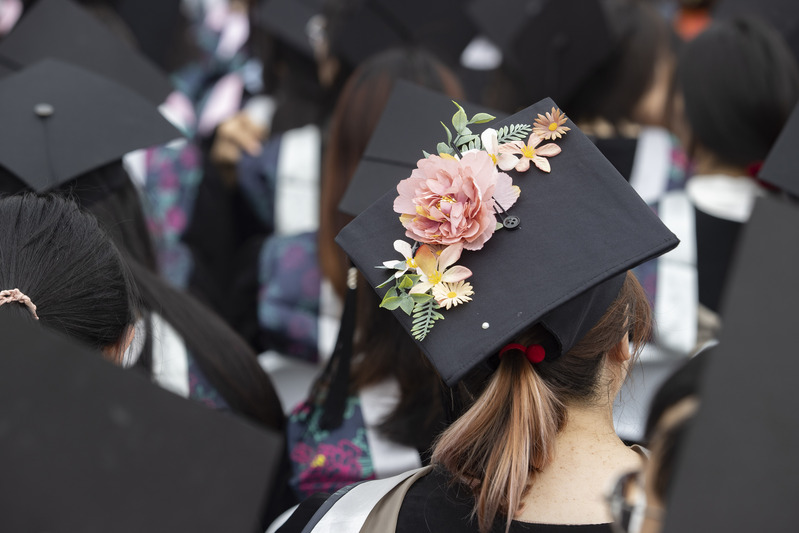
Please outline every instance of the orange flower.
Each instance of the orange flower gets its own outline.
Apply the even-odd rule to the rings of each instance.
[[[533,133],[545,140],[553,140],[557,138],[561,138],[570,128],[562,125],[566,123],[567,117],[560,110],[552,107],[551,112],[547,112],[546,116],[539,114],[534,124]]]

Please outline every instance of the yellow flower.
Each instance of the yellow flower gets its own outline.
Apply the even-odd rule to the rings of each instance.
[[[444,306],[448,310],[454,306],[471,301],[471,296],[474,292],[470,283],[465,281],[459,281],[454,283],[442,282],[433,287],[433,295],[440,306]]]
[[[567,117],[560,110],[552,107],[551,112],[547,112],[546,116],[539,114],[534,124],[533,133],[545,140],[553,140],[557,138],[561,138],[570,128],[562,125],[566,123]]]

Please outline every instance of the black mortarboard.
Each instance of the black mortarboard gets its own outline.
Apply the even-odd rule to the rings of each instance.
[[[148,59],[116,35],[101,22],[81,7],[67,0],[40,0],[30,8],[12,31],[0,43],[0,63],[17,70],[46,58],[53,58],[72,63],[109,78],[134,90],[156,104],[161,104],[173,89],[167,76]]]
[[[796,377],[799,373],[799,360],[796,356],[796,303],[799,299],[799,279],[795,273],[799,260],[799,209],[776,199],[764,198],[758,200],[743,233],[722,311],[724,323],[719,345],[707,369],[699,408],[683,446],[670,493],[664,531],[685,533],[715,531],[735,532],[754,531],[784,532],[795,531],[799,518],[795,495],[799,493],[799,462],[795,459],[799,444],[799,424],[796,419],[799,401],[796,395]]]
[[[474,273],[468,280],[474,288],[472,301],[442,312],[446,319],[439,321],[419,345],[448,384],[453,384],[528,327],[541,322],[553,335],[553,344],[546,357],[554,357],[569,349],[600,319],[619,292],[627,270],[675,247],[679,242],[584,134],[570,120],[565,123],[572,130],[556,142],[563,151],[551,159],[551,174],[533,168],[522,174],[509,172],[522,194],[504,218],[510,227],[511,217],[518,217],[518,228],[498,230],[480,251],[464,251],[458,263]],[[409,241],[393,207],[397,193],[392,191],[373,204],[340,233],[337,240],[373,287],[384,282],[389,271],[374,268],[384,262],[402,260],[392,245],[396,239]],[[556,104],[546,99],[492,126],[497,129],[515,124],[532,125],[538,114],[548,113]],[[413,326],[412,319],[399,309],[393,313],[410,333]],[[398,137],[415,135],[413,131],[397,132]],[[432,151],[436,147],[419,147]],[[427,117],[416,117],[422,123]]]
[[[352,216],[358,215],[388,191],[395,188],[397,183],[408,176],[420,158],[424,147],[432,151],[445,133],[440,123],[449,124],[452,116],[457,110],[451,99],[445,95],[403,80],[397,80],[385,108],[339,206],[340,210]],[[505,115],[479,106],[464,104],[472,113],[485,112],[501,118]],[[403,135],[404,132],[413,132],[413,135]]]
[[[797,147],[799,143],[799,105],[793,111],[790,117],[770,151],[758,175],[760,179],[773,185],[794,196],[799,198],[799,151]]]
[[[433,2],[422,0],[407,0],[403,2],[388,0],[356,0],[347,2],[338,2],[338,12],[328,17],[327,34],[333,54],[343,59],[352,66],[356,66],[370,56],[385,49],[406,45],[414,45],[427,49],[448,63],[458,63],[462,51],[477,32],[468,17],[460,0],[440,0]]]
[[[45,192],[91,170],[121,158],[127,152],[167,142],[180,136],[179,132],[162,117],[155,106],[138,94],[110,80],[75,66],[50,59],[36,64],[0,81],[0,165],[37,192]]]
[[[0,362],[0,483],[0,528],[4,531],[158,532],[177,531],[263,531],[261,522],[282,455],[283,444],[281,436],[256,428],[231,415],[218,413],[157,387],[137,372],[122,370],[103,360],[101,355],[79,346],[32,321],[4,315],[0,325],[3,347]]]
[[[475,0],[468,8],[470,16],[481,32],[495,43],[502,51],[504,64],[523,81],[526,98],[535,99],[550,96],[561,101],[569,100],[586,79],[594,73],[610,56],[617,40],[600,0],[567,1],[563,0]]]
[[[297,51],[310,58],[314,58],[314,51],[311,44],[309,33],[309,22],[316,15],[321,14],[322,0],[262,0],[258,4],[254,22],[293,47]]]
[[[742,16],[755,16],[770,24],[781,34],[797,61],[799,61],[799,5],[793,0],[760,0],[756,1],[746,0],[719,0],[714,7],[712,14],[714,18],[722,20]]]

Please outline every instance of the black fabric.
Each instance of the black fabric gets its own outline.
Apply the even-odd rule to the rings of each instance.
[[[744,224],[715,217],[699,209],[695,209],[695,218],[697,257],[698,290],[699,302],[715,312],[719,312],[725,283],[741,229]]]
[[[396,533],[478,533],[476,521],[469,519],[474,503],[470,492],[466,487],[450,484],[448,473],[436,468],[432,472],[416,481],[407,494],[400,510]],[[513,521],[510,528],[510,533],[612,533],[610,524],[582,525],[566,525],[536,524],[517,521]],[[492,533],[505,532],[505,518],[499,518],[491,529]]]
[[[612,138],[592,138],[592,139],[601,152],[614,166],[625,179],[629,182],[631,176],[638,142],[637,139],[616,137]]]
[[[743,230],[722,311],[724,325],[719,344],[705,370],[701,386],[701,402],[680,455],[669,501],[663,533],[748,532],[791,532],[797,529],[796,495],[799,491],[799,425],[797,421],[796,377],[799,373],[797,353],[797,303],[799,296],[797,269],[799,262],[799,207],[771,198],[759,198]]]
[[[157,387],[145,376],[113,366],[96,353],[37,324],[0,311],[0,336],[3,340],[0,374],[0,462],[3,496],[0,500],[0,531],[122,532],[193,531],[261,531],[264,506],[279,494],[273,483],[279,476],[285,443],[279,434],[259,429],[235,417],[215,412]]]
[[[156,106],[137,93],[111,80],[79,67],[53,59],[46,59],[0,81],[0,122],[4,125],[0,132],[0,164],[18,177],[37,193],[46,192],[89,171],[119,159],[128,152],[165,143],[181,136],[180,132],[160,115]]]
[[[151,61],[116,35],[101,21],[73,2],[64,0],[39,0],[35,5],[29,8],[15,27],[0,43],[0,61],[11,69],[16,70],[46,58],[54,58],[76,65],[107,77],[135,91],[156,105],[164,101],[173,89],[169,77]],[[176,0],[155,0],[148,3],[169,4]]]
[[[469,281],[476,291],[471,302],[444,312],[445,316],[418,345],[449,385],[453,385],[483,361],[496,354],[504,344],[560,306],[630,269],[675,247],[679,242],[595,146],[570,120],[568,134],[557,142],[563,151],[551,159],[551,173],[544,173],[535,168],[523,174],[508,172],[522,193],[510,212],[522,221],[515,231],[498,230],[479,252],[464,251],[458,263],[473,271]],[[339,233],[337,241],[374,288],[385,281],[385,272],[373,267],[398,256],[392,245],[396,239],[409,240],[392,206],[398,193],[390,191],[367,209]],[[498,128],[512,124],[533,124],[538,114],[549,112],[555,105],[551,99],[546,99],[490,127]],[[588,324],[576,318],[571,321],[557,321],[561,329],[556,335],[562,350],[568,351]],[[393,314],[410,333],[412,318],[397,309]],[[588,298],[588,302],[609,303],[606,298]],[[581,316],[596,316],[592,310]]]
[[[794,196],[799,198],[799,175],[797,171],[799,167],[799,150],[796,149],[799,142],[799,106],[796,106],[789,119],[769,153],[758,175],[760,179]]]
[[[300,533],[313,517],[318,510],[322,507],[330,495],[326,493],[315,493],[299,504],[297,508],[281,527],[276,530],[276,533]]]

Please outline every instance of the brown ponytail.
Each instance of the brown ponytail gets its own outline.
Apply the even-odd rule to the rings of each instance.
[[[476,501],[474,512],[477,516],[480,532],[488,532],[497,514],[506,514],[508,528],[515,513],[508,512],[519,508],[521,499],[535,472],[540,471],[551,461],[555,436],[562,423],[565,412],[561,403],[520,352],[512,351],[504,356],[494,377],[474,405],[443,434],[437,444],[433,456],[433,461],[441,465],[473,489]]]
[[[603,362],[626,334],[630,336],[631,348],[637,352],[650,335],[651,313],[645,293],[633,275],[629,272],[620,294],[602,318],[576,346],[557,359],[532,365],[521,352],[511,351],[505,354],[485,389],[472,406],[440,436],[432,456],[433,463],[444,467],[456,480],[472,489],[475,501],[474,513],[481,533],[489,531],[497,516],[506,516],[506,531],[521,507],[522,500],[535,477],[552,461],[556,436],[565,423],[567,403],[591,402],[603,390],[599,378]],[[539,325],[530,328],[515,341],[525,345],[540,343],[548,333]]]

